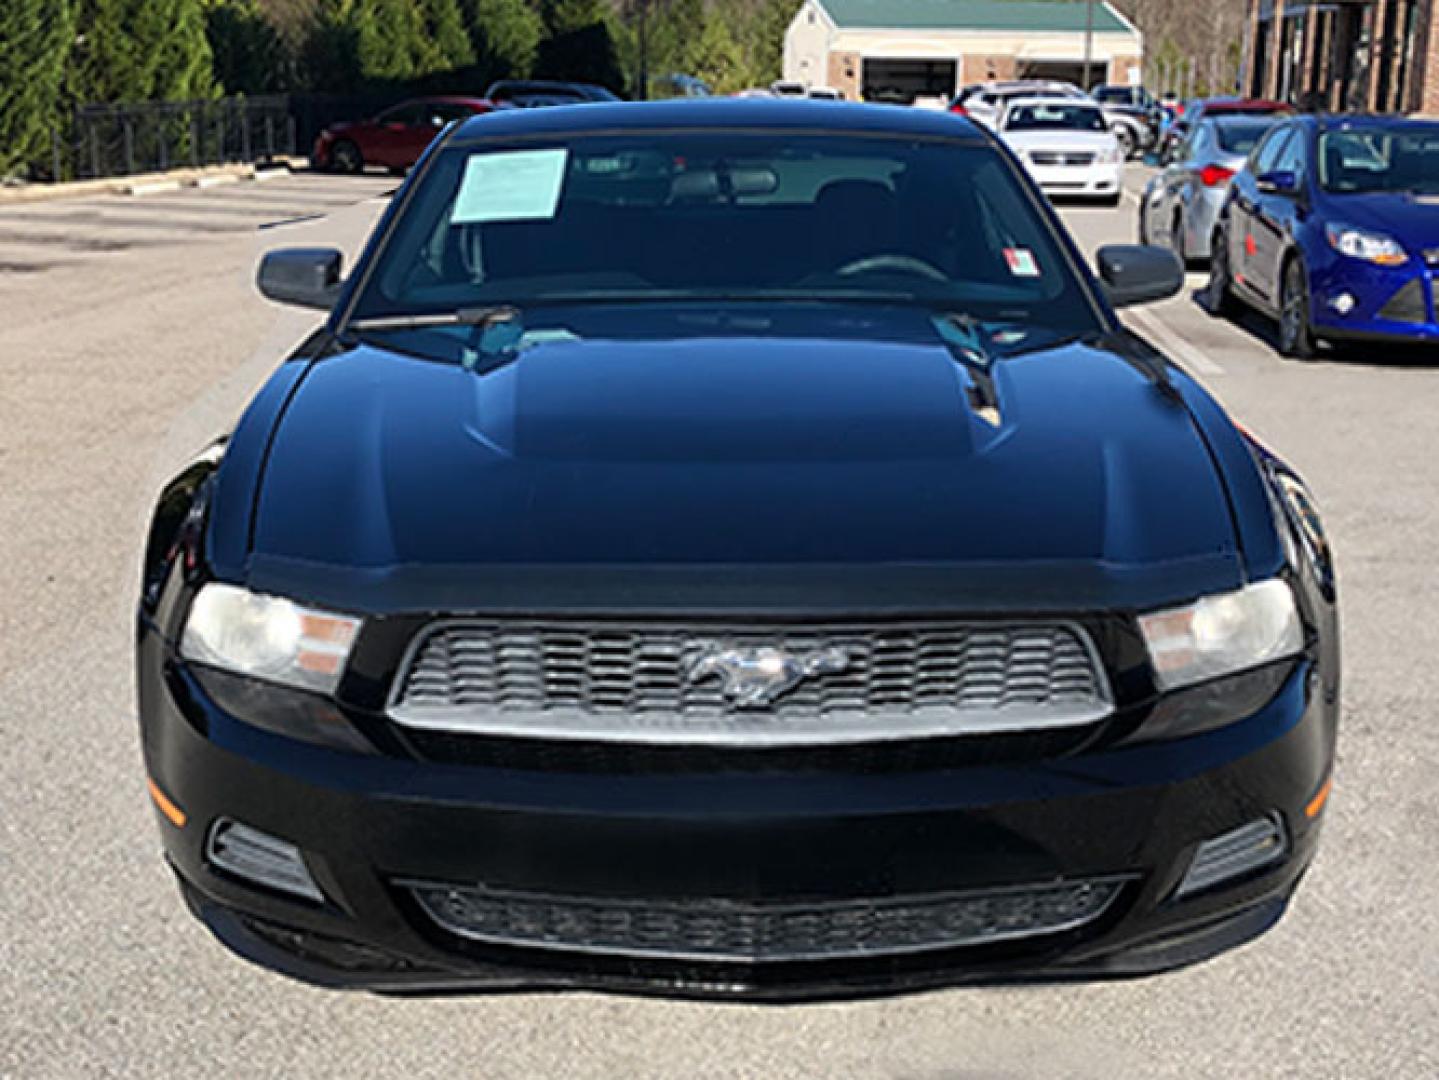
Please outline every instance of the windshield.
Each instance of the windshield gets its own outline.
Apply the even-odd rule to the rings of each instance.
[[[1027,131],[1070,130],[1092,132],[1104,132],[1109,129],[1101,110],[1092,105],[1072,104],[1055,101],[1011,106],[1004,125],[1007,131]]]
[[[1101,87],[1094,91],[1094,98],[1103,103],[1131,104],[1134,100],[1132,92],[1125,88]]]
[[[1264,135],[1278,122],[1278,118],[1261,120],[1241,119],[1221,121],[1215,124],[1219,146],[1227,153],[1248,155]]]
[[[1327,132],[1318,140],[1321,183],[1325,190],[1334,193],[1405,192],[1439,195],[1439,124],[1407,124],[1390,128],[1368,128]]]
[[[1099,318],[1060,241],[1003,156],[986,146],[929,139],[819,135],[643,132],[559,138],[555,141],[447,149],[435,160],[383,248],[351,317],[359,320],[446,312],[483,305],[755,299],[922,303],[989,321],[1041,324],[1065,335],[1100,329]]]

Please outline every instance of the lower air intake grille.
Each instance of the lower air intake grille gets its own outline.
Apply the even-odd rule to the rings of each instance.
[[[535,895],[421,883],[407,885],[425,914],[444,931],[488,944],[577,952],[704,961],[798,961],[880,956],[986,944],[1075,930],[1098,919],[1115,900],[1125,883],[1118,878],[973,892],[822,904],[763,905],[717,900],[643,902]]]
[[[1070,166],[1079,167],[1091,165],[1097,156],[1093,153],[1077,152],[1070,153],[1037,151],[1029,155],[1034,164],[1042,166]]]
[[[1379,312],[1379,318],[1393,321],[1418,324],[1426,323],[1428,319],[1427,303],[1423,282],[1416,277],[1398,291]]]
[[[1074,728],[1096,723],[1112,711],[1107,682],[1087,633],[1075,624],[878,623],[874,624],[689,624],[606,622],[457,621],[437,624],[421,633],[396,684],[389,715],[402,725],[422,730],[674,745],[817,745]],[[787,673],[777,687],[768,664],[779,664]]]

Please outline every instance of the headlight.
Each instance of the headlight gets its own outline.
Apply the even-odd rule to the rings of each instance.
[[[1189,606],[1144,615],[1139,620],[1160,689],[1170,691],[1293,656],[1303,649],[1304,636],[1292,590],[1284,580],[1272,579],[1229,593],[1206,597]]]
[[[180,651],[184,659],[208,664],[228,671],[297,688],[329,693],[337,687],[361,620],[306,608],[283,598],[254,593],[232,585],[213,582],[202,587],[192,604],[182,637]]]
[[[1393,267],[1404,265],[1408,260],[1407,254],[1399,243],[1387,235],[1337,223],[1331,223],[1326,226],[1326,235],[1332,248],[1345,256],[1380,265]]]

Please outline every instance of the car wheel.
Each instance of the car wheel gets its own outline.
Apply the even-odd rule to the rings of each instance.
[[[1233,292],[1227,238],[1222,231],[1216,233],[1211,242],[1210,276],[1204,294],[1204,305],[1210,314],[1216,317],[1231,317],[1236,314],[1238,304]]]
[[[1112,130],[1121,146],[1126,161],[1134,155],[1136,143],[1133,133],[1126,127],[1122,125],[1117,125]]]
[[[364,166],[364,161],[358,146],[349,140],[339,140],[331,149],[329,159],[332,171],[350,174],[360,173]]]
[[[1284,268],[1280,305],[1279,336],[1279,350],[1285,357],[1304,360],[1312,359],[1316,354],[1317,348],[1310,315],[1309,292],[1302,262],[1298,257],[1291,257]]]

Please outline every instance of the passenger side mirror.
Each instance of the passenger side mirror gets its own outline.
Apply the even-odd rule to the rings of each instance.
[[[1292,171],[1274,171],[1262,174],[1256,178],[1256,184],[1259,191],[1265,194],[1274,194],[1290,196],[1297,194],[1298,190],[1298,177]]]
[[[257,288],[265,298],[284,304],[327,311],[333,307],[341,288],[342,253],[333,248],[286,248],[268,252],[263,256],[257,272]]]
[[[1097,258],[1098,274],[1107,297],[1115,309],[1154,302],[1177,295],[1184,287],[1184,268],[1177,255],[1168,248],[1134,245],[1112,245],[1100,249]]]

